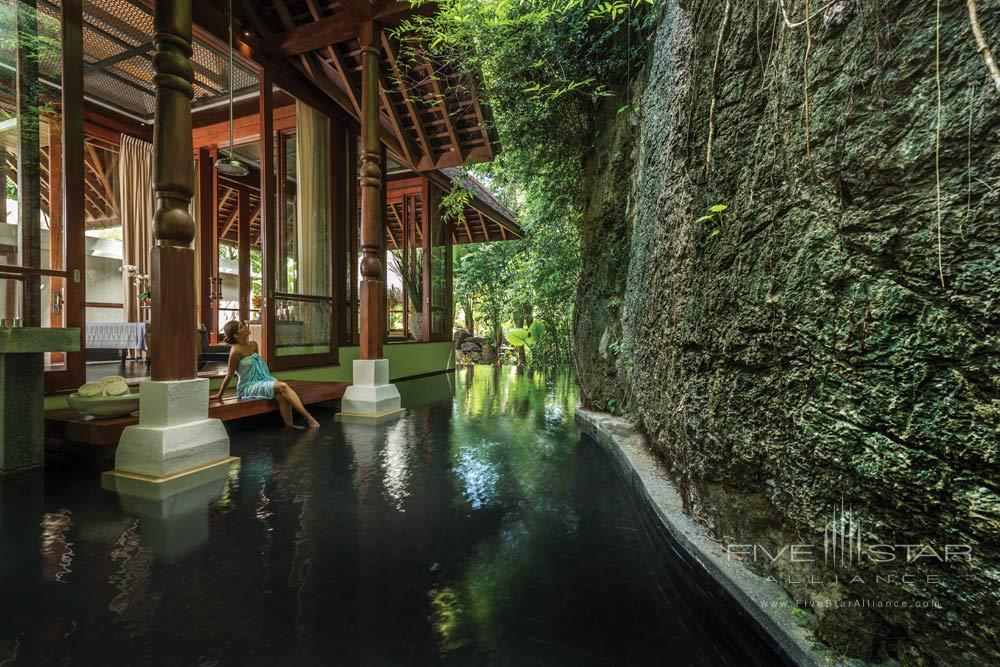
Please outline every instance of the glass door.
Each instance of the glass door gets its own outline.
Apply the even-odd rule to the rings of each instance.
[[[275,369],[337,363],[336,310],[334,306],[333,215],[332,195],[334,182],[331,165],[331,122],[324,114],[278,90],[274,91],[273,116],[289,117],[283,108],[294,104],[294,126],[276,130],[274,145],[275,213],[274,241],[275,245],[274,286],[266,316],[273,319],[274,341],[268,345]]]

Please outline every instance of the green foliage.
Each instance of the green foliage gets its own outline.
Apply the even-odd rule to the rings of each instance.
[[[451,190],[440,200],[439,209],[442,220],[446,223],[455,224],[465,221],[464,213],[465,207],[473,200],[473,194],[468,182],[468,170],[463,168],[461,177],[452,180]]]
[[[714,237],[721,232],[724,220],[724,214],[728,207],[726,204],[717,204],[710,207],[708,213],[702,216],[695,221],[698,223],[705,222],[713,228],[709,237]]]
[[[8,200],[17,200],[17,185],[9,176],[5,176],[5,198]]]
[[[404,262],[402,257],[396,252],[387,252],[388,260],[394,269],[400,276],[405,286],[407,297],[411,304],[423,304],[423,265],[408,261]]]
[[[572,350],[572,311],[580,262],[578,226],[585,197],[582,190],[584,157],[594,149],[594,119],[600,106],[610,97],[620,99],[613,108],[631,108],[626,85],[632,72],[639,70],[645,51],[645,36],[657,18],[651,0],[439,0],[435,17],[416,17],[400,26],[399,35],[415,35],[432,47],[431,58],[443,65],[461,61],[463,68],[482,72],[482,94],[489,103],[502,150],[491,164],[476,167],[476,174],[500,200],[514,211],[525,234],[522,241],[466,246],[456,254],[455,275],[456,303],[471,303],[482,316],[488,335],[502,335],[502,322],[515,320],[525,302],[546,322],[546,336],[531,349],[533,366],[568,364]],[[403,84],[408,78],[406,39],[400,53]],[[454,187],[448,198],[461,196]]]
[[[538,345],[544,340],[545,331],[545,327],[542,321],[536,319],[526,328],[520,328],[508,330],[505,334],[508,342],[515,347],[527,347],[529,350]]]

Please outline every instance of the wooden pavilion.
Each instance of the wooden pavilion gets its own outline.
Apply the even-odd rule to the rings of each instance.
[[[175,0],[15,0],[9,39],[0,40],[0,168],[16,189],[16,207],[0,206],[0,230],[10,225],[11,243],[0,240],[0,311],[29,325],[80,327],[82,351],[47,356],[46,389],[53,394],[70,391],[85,381],[88,344],[97,340],[96,321],[120,309],[121,324],[145,325],[153,380],[194,378],[199,325],[213,338],[227,318],[250,320],[271,368],[296,378],[349,381],[348,359],[400,359],[401,376],[447,370],[452,330],[451,249],[454,244],[515,239],[522,234],[512,214],[459,168],[492,159],[499,147],[477,72],[431,63],[420,43],[397,28],[413,12],[435,12],[435,4],[387,0],[240,0],[229,17],[218,3]],[[121,300],[109,297],[91,282],[98,243],[117,244],[121,262],[151,276],[152,299],[139,301],[137,288],[125,281]],[[456,178],[465,180],[473,195],[460,220],[443,220],[437,206]],[[214,167],[220,157],[238,160],[245,174],[224,174]],[[233,26],[233,66],[229,68],[226,42]],[[232,123],[229,118],[229,73],[232,77]]]

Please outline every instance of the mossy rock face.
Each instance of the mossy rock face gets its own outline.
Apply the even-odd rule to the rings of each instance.
[[[1000,99],[973,41],[964,1],[941,2],[941,122],[938,178],[935,167],[935,5],[895,1],[814,3],[808,46],[809,136],[803,95],[807,39],[805,28],[786,29],[774,3],[730,3],[732,17],[723,21],[724,3],[707,0],[665,4],[632,120],[608,113],[590,167],[583,236],[584,270],[575,310],[583,392],[634,412],[676,477],[690,487],[709,482],[768,503],[753,522],[737,521],[749,500],[703,502],[707,521],[741,528],[750,540],[821,539],[832,511],[843,502],[860,521],[865,544],[968,544],[975,550],[972,562],[817,568],[816,576],[839,575],[839,583],[785,587],[817,607],[815,633],[836,651],[875,662],[891,656],[905,664],[1000,664],[1000,186]],[[910,607],[857,609],[832,603],[866,598],[905,601]],[[984,32],[1000,41],[1000,13],[979,11]],[[728,206],[718,234],[700,217],[720,202]],[[873,584],[875,575],[915,575],[910,583]],[[802,20],[803,7],[785,2],[792,21]],[[774,566],[779,574],[805,574],[787,563]],[[607,355],[608,341],[621,341],[625,351]],[[936,200],[941,183],[940,260]],[[707,164],[709,126],[712,130],[711,163]]]

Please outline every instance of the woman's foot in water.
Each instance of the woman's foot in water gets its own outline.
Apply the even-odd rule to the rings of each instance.
[[[320,427],[320,423],[314,418],[310,416],[308,417],[307,418],[307,424],[309,428],[318,428]]]

